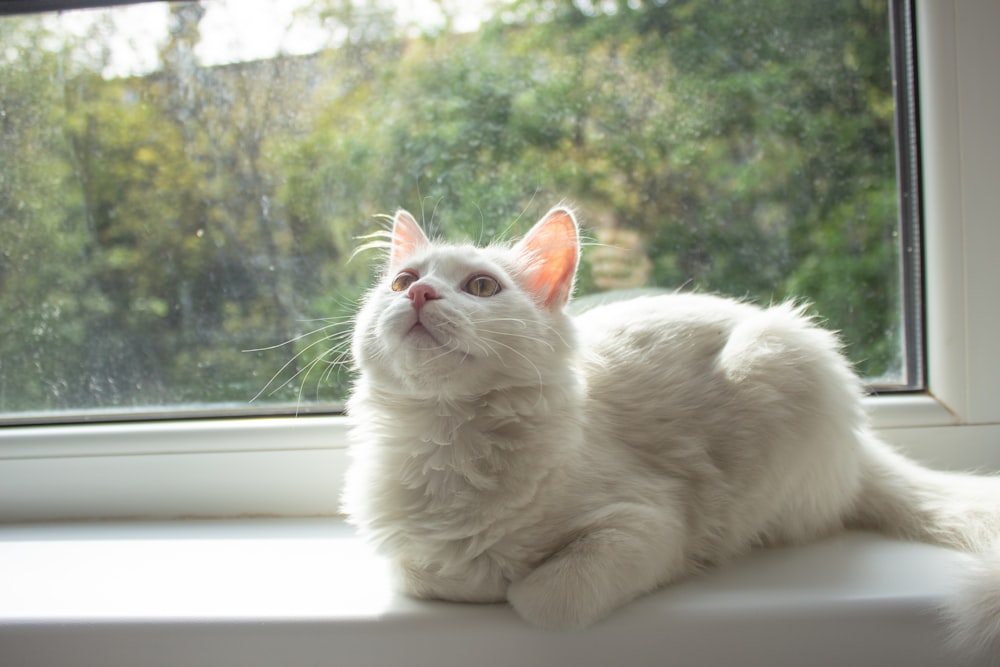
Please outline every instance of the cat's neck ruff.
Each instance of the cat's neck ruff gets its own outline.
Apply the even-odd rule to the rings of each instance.
[[[432,551],[452,548],[445,543],[461,539],[463,553],[480,551],[495,541],[494,531],[504,532],[523,521],[523,498],[535,498],[543,481],[571,467],[572,451],[581,443],[578,388],[572,381],[561,385],[491,391],[480,396],[461,399],[446,397],[416,399],[372,388],[361,380],[348,406],[354,420],[352,453],[356,473],[349,491],[345,493],[345,508],[365,526],[377,543],[389,544],[404,539],[409,544],[416,532]],[[391,498],[399,513],[380,513],[381,502],[373,500]],[[459,509],[472,504],[482,510],[471,515]]]
[[[568,372],[557,382],[529,386],[498,388],[474,396],[432,395],[413,395],[369,386],[356,388],[350,411],[359,419],[373,420],[372,424],[386,435],[392,434],[392,439],[417,440],[439,446],[461,446],[475,433],[481,434],[514,433],[519,427],[530,428],[539,420],[550,420],[558,414],[573,419],[579,404],[580,383]]]

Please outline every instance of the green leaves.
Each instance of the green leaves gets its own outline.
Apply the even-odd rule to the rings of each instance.
[[[351,376],[340,365],[351,312],[379,263],[371,252],[350,259],[359,239],[384,225],[376,216],[407,206],[432,234],[482,241],[519,235],[550,206],[561,201],[577,206],[587,239],[578,287],[681,287],[744,296],[764,303],[793,296],[808,299],[832,328],[841,330],[863,375],[888,376],[899,370],[899,281],[888,20],[883,2],[687,0],[602,3],[530,0],[502,3],[478,33],[400,30],[388,4],[322,0],[300,14],[299,21],[323,21],[333,47],[315,55],[205,68],[193,57],[204,34],[203,12],[171,7],[174,32],[162,45],[160,68],[145,76],[104,79],[101,49],[91,48],[113,21],[54,52],[52,24],[29,17],[3,19],[0,31],[0,113],[0,412],[128,408],[196,402],[245,405],[288,360],[262,402],[336,401],[344,396]]]

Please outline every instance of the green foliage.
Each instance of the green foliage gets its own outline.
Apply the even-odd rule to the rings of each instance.
[[[320,54],[206,68],[195,61],[203,11],[189,3],[175,3],[159,69],[142,77],[104,78],[105,63],[82,38],[53,53],[50,25],[32,16],[0,21],[0,123],[0,413],[138,409],[161,405],[244,405],[262,390],[258,403],[334,403],[346,394],[350,374],[338,366],[355,305],[378,265],[377,252],[351,257],[361,237],[385,226],[377,215],[408,207],[437,235],[483,241],[519,234],[549,206],[563,200],[578,206],[591,244],[585,251],[579,292],[649,286],[713,291],[756,300],[808,299],[826,324],[842,332],[852,358],[867,377],[891,376],[900,369],[899,291],[892,93],[886,8],[881,2],[675,0],[667,3],[523,0],[505,4],[476,34],[441,30],[405,37],[393,28],[392,8],[384,3],[317,0],[303,17],[324,22],[343,40]]]

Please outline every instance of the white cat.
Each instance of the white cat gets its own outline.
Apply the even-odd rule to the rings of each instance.
[[[956,639],[969,649],[1000,650],[1000,480],[929,471],[898,455],[870,431],[861,406],[859,381],[839,351],[837,339],[789,304],[764,309],[724,298],[690,294],[647,297],[601,306],[573,319],[563,311],[572,291],[579,254],[578,226],[568,208],[554,208],[517,245],[480,247],[431,243],[409,213],[396,213],[386,277],[371,291],[357,318],[352,351],[360,373],[347,409],[353,418],[352,463],[343,500],[349,519],[396,565],[404,591],[419,597],[482,602],[506,600],[529,622],[554,629],[589,626],[637,596],[762,545],[802,542],[854,527],[982,554],[981,569],[951,605]]]

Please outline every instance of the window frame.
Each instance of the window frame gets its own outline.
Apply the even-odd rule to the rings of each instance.
[[[919,105],[917,99],[919,89],[917,69],[915,8],[912,0],[890,0],[890,12],[895,111],[897,195],[898,199],[900,280],[900,306],[902,310],[903,369],[904,379],[900,385],[891,387],[886,391],[923,391],[926,387],[926,363],[923,265],[922,195],[920,165],[920,130],[918,120]]]
[[[1,0],[0,5],[0,13],[5,14],[42,13],[42,12],[105,7],[120,5],[137,4],[159,1],[157,0]]]
[[[1000,243],[1000,230],[994,211],[995,175],[1000,173],[1000,136],[992,131],[993,120],[1000,114],[1000,90],[987,86],[1000,50],[988,29],[1000,21],[1000,8],[985,1],[965,3],[918,0],[916,7],[922,183],[927,391],[866,397],[873,424],[883,436],[910,454],[937,466],[1000,469],[1000,348],[995,341],[1000,322],[994,286],[1000,284],[1000,263],[991,256]],[[0,427],[0,521],[265,515],[308,516],[336,514],[340,483],[349,460],[345,444],[350,419],[338,416],[291,417]]]

